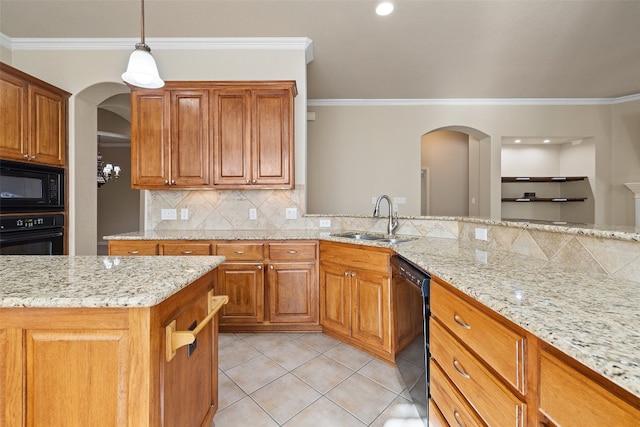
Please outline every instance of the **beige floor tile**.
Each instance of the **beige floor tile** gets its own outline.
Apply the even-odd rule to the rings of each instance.
[[[239,427],[243,426],[262,427],[278,427],[278,424],[264,411],[249,397],[246,397],[222,410],[218,411],[213,420],[212,427]]]
[[[257,333],[242,337],[243,341],[253,346],[262,352],[266,352],[284,344],[298,337],[300,335],[293,333],[263,333],[261,334]]]
[[[287,371],[266,356],[261,355],[224,372],[228,377],[242,389],[245,393],[249,394],[284,375]]]
[[[365,424],[346,411],[342,408],[326,398],[322,397],[311,405],[298,414],[284,425],[288,427],[363,427],[367,425]]]
[[[365,423],[369,424],[396,398],[396,394],[367,378],[357,373],[348,378],[326,394],[326,397],[333,401]]]
[[[264,387],[251,394],[251,397],[273,418],[280,424],[283,424],[312,403],[321,397],[321,394],[316,391],[308,385],[290,373],[270,383]]]
[[[401,392],[406,387],[402,378],[397,368],[389,364],[378,359],[373,359],[366,365],[359,370],[358,373],[370,379],[397,394]]]
[[[372,427],[390,427],[394,425],[405,427],[408,427],[414,425],[424,427],[424,423],[420,418],[420,416],[414,405],[409,401],[402,397],[398,397],[369,425]]]
[[[236,339],[224,345],[219,345],[219,358],[218,367],[224,371],[243,363],[253,358],[260,356],[262,353],[252,346],[240,339]]]
[[[320,393],[326,393],[354,373],[354,371],[331,358],[323,355],[320,355],[294,370],[293,374],[300,378]]]
[[[325,352],[334,347],[340,344],[341,342],[329,336],[322,333],[307,333],[309,334],[304,334],[299,337],[298,341],[304,342],[306,344],[320,352]]]
[[[232,381],[229,378],[226,374],[219,369],[218,386],[218,393],[219,411],[245,397],[246,393]]]
[[[356,371],[368,363],[374,358],[370,355],[345,343],[340,343],[340,344],[323,353],[327,356],[330,357],[348,367]]]
[[[265,352],[265,355],[272,359],[287,370],[292,370],[320,355],[318,351],[298,340],[286,342]]]

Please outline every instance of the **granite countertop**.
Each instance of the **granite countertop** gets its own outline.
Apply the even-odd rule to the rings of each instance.
[[[640,398],[640,283],[587,272],[576,268],[503,251],[492,250],[472,242],[432,237],[422,237],[404,243],[390,244],[332,236],[326,230],[294,231],[276,231],[187,232],[183,231],[135,233],[113,236],[117,239],[252,239],[313,238],[347,243],[390,248],[536,336],[557,348]]]
[[[203,256],[183,257],[179,256],[119,257],[93,256],[0,256],[1,283],[0,288],[0,308],[23,307],[65,308],[88,307],[150,307],[156,305],[224,262],[224,256]]]

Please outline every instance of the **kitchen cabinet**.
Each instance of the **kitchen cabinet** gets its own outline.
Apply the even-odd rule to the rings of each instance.
[[[167,82],[161,90],[132,89],[132,188],[200,189],[277,188],[289,189],[294,187],[294,165],[293,100],[297,93],[294,81],[254,81],[214,82]]]
[[[109,241],[109,255],[114,256],[130,255],[131,256],[170,255],[212,255],[213,251],[211,242],[170,241],[123,240],[117,241]]]
[[[332,242],[320,241],[320,322],[325,333],[389,361],[395,361],[395,349],[393,345],[390,308],[391,304],[391,277],[389,261],[390,251],[383,248],[368,247]]]
[[[317,274],[317,242],[312,242],[268,242],[269,256],[267,275],[269,310],[269,322],[276,324],[318,324],[318,297]]]
[[[626,427],[637,426],[640,421],[640,408],[637,403],[633,405],[627,393],[616,392],[617,388],[603,382],[601,378],[554,349],[550,347],[543,346],[540,359],[540,426],[560,426],[564,427],[583,426],[587,419],[590,426],[607,426]]]
[[[64,167],[66,163],[66,153],[68,122],[68,99],[70,94],[49,84],[0,62],[0,159],[37,163],[60,167]]]
[[[215,90],[213,116],[216,121],[214,125],[214,157],[215,161],[214,186],[218,188],[294,188],[293,123],[293,98],[295,94],[295,85],[290,83],[270,83]]]
[[[0,308],[0,425],[9,427],[53,425],[74,427],[87,426],[184,426],[209,425],[218,407],[217,390],[217,324],[215,311],[219,305],[212,292],[217,275],[212,271],[191,283],[164,301],[152,307],[108,308]],[[172,334],[166,327],[173,325],[178,332],[192,329],[195,323],[200,328],[194,345],[180,347],[169,357]],[[205,318],[214,319],[204,324]]]
[[[527,340],[523,333],[508,323],[492,316],[478,305],[465,299],[436,277],[431,278],[430,361],[431,371],[450,382],[453,387],[447,387],[447,383],[441,383],[435,389],[432,399],[447,419],[464,417],[467,421],[480,419],[488,425],[500,425],[523,426],[527,425],[526,357]],[[458,390],[460,393],[450,393],[447,389]]]
[[[208,90],[132,90],[131,96],[132,110],[132,188],[197,188],[209,185],[211,165],[208,117],[209,117]]]

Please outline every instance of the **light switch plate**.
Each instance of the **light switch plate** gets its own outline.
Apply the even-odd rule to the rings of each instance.
[[[161,209],[161,220],[176,220],[177,218],[177,214],[176,209]]]
[[[249,211],[249,219],[252,220],[257,220],[257,212],[256,208],[250,208]]]
[[[320,219],[319,222],[319,227],[326,228],[331,227],[331,219]]]
[[[182,208],[180,212],[181,218],[181,220],[187,220],[189,219],[189,215],[188,208]]]
[[[488,241],[488,234],[487,232],[488,230],[484,228],[475,228],[475,236],[476,240]]]

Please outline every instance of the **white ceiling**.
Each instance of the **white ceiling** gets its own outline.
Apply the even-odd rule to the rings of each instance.
[[[308,66],[308,99],[317,99],[590,98],[616,98],[640,93],[640,0],[561,1],[525,0],[395,0],[395,11],[388,17],[378,17],[374,12],[377,0],[212,0],[145,0],[146,37],[308,37],[313,40],[314,59]],[[140,2],[136,0],[78,0],[64,1],[0,0],[0,32],[11,38],[95,38],[140,37]]]

